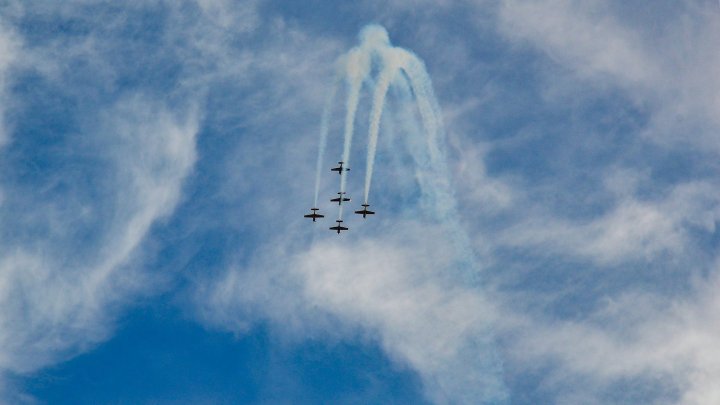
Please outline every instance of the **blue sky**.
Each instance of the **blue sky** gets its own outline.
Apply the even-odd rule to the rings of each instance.
[[[89,0],[21,1],[0,2],[0,403],[231,403],[716,404],[720,402],[719,260],[720,156],[720,3],[711,0],[655,1],[652,5],[620,1],[508,0],[309,2],[207,0],[102,2]],[[337,191],[337,175],[326,170],[341,157],[345,94],[342,87],[333,110],[319,196],[326,219],[314,225],[302,217],[312,205],[320,121],[339,58],[358,44],[360,30],[369,23],[384,26],[393,44],[413,52],[426,64],[444,123],[442,171],[422,166],[427,137],[406,81],[393,80],[383,114],[370,197],[374,218],[346,218],[350,231],[339,236],[327,230],[337,210],[325,200]],[[361,200],[373,77],[362,89],[347,185],[355,206]],[[428,184],[450,187],[453,197],[427,205]]]

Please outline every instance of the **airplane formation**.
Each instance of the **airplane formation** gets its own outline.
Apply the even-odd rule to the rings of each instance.
[[[332,202],[337,202],[339,206],[344,202],[351,202],[350,198],[345,196],[346,192],[340,191],[337,197],[330,200]],[[349,230],[349,228],[342,225],[343,221],[342,219],[337,219],[335,226],[329,228],[330,230],[335,231],[339,234],[343,231]],[[311,208],[311,213],[303,216],[306,218],[311,218],[313,222],[320,218],[324,218],[324,215],[318,213],[319,208]],[[369,204],[360,204],[364,208],[360,210],[354,212],[365,218],[369,215],[375,214],[375,212],[368,210]],[[343,166],[344,164],[341,160],[336,167],[329,170],[336,172],[340,175],[344,172],[348,171],[351,169]]]

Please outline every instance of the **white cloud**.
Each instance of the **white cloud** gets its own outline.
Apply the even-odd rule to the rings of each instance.
[[[715,232],[716,221],[720,220],[720,195],[717,191],[717,183],[707,180],[690,181],[676,185],[669,190],[654,197],[639,197],[638,184],[651,184],[652,180],[643,175],[625,170],[610,172],[605,179],[605,196],[613,196],[614,203],[606,212],[592,218],[569,220],[548,212],[540,205],[535,206],[527,200],[528,213],[514,225],[501,231],[497,238],[497,244],[521,247],[532,247],[552,255],[584,257],[602,266],[618,265],[632,261],[650,261],[659,257],[675,257],[674,261],[679,262],[681,257],[688,259],[697,252],[692,248],[695,241],[691,236],[692,229],[710,233]]]
[[[206,321],[241,332],[256,320],[270,319],[280,331],[295,338],[306,338],[318,333],[341,338],[362,336],[377,341],[392,359],[418,372],[423,379],[428,397],[437,403],[495,403],[506,395],[500,376],[500,367],[494,349],[490,330],[494,311],[491,304],[475,289],[458,284],[451,276],[455,250],[439,230],[419,224],[395,222],[393,236],[367,239],[350,244],[325,238],[308,247],[308,252],[287,252],[284,247],[262,252],[247,269],[230,271],[216,283],[208,285],[198,294]]]
[[[5,237],[0,257],[0,363],[2,372],[27,373],[89,347],[106,338],[119,305],[127,304],[130,298],[143,291],[151,291],[155,288],[146,284],[150,277],[142,271],[140,245],[153,223],[171,213],[178,201],[183,180],[195,163],[195,135],[197,131],[197,114],[192,111],[184,118],[178,117],[161,104],[139,96],[134,96],[122,100],[100,114],[101,127],[89,126],[83,137],[92,141],[81,141],[71,146],[78,152],[91,153],[99,159],[95,172],[87,175],[97,177],[99,195],[93,198],[70,194],[76,185],[71,185],[67,194],[54,194],[44,201],[42,190],[23,190],[34,194],[27,197],[8,197],[13,207],[23,206],[24,214],[13,219],[4,215],[3,228],[13,229],[18,236],[26,232],[25,228],[40,224],[48,231],[33,238]],[[91,232],[92,240],[75,239],[86,232]],[[49,174],[59,180],[64,178],[61,172]],[[103,220],[88,222],[87,217]],[[14,196],[22,190],[11,190]]]
[[[454,176],[457,180],[457,187],[462,200],[472,202],[464,211],[472,218],[478,214],[489,215],[511,208],[516,202],[518,192],[507,181],[489,176],[484,163],[484,159],[489,147],[470,140],[466,137],[450,133],[449,142],[457,156],[453,170]]]
[[[572,391],[601,404],[603,393],[624,379],[641,378],[663,385],[666,393],[646,403],[672,403],[686,405],[704,405],[717,403],[719,393],[717,383],[720,378],[720,351],[716,342],[720,336],[720,301],[717,297],[718,279],[717,274],[697,284],[692,298],[668,300],[660,296],[633,292],[609,301],[590,317],[581,321],[560,321],[548,319],[524,317],[516,320],[511,355],[513,362],[544,364],[549,361],[559,362],[545,381],[560,391]],[[567,387],[580,379],[585,387]]]
[[[611,75],[629,85],[644,84],[654,81],[658,74],[656,63],[645,53],[639,36],[634,29],[623,26],[610,13],[606,3],[595,1],[585,2],[581,4],[566,0],[549,0],[537,2],[518,0],[502,1],[499,14],[500,28],[508,36],[535,44],[559,62],[569,65],[580,73],[586,75]]]
[[[19,67],[38,76],[69,98],[90,99],[98,103],[73,111],[80,128],[76,133],[58,133],[63,143],[52,156],[62,161],[60,169],[19,190],[5,174],[0,229],[12,229],[16,237],[0,240],[0,371],[0,376],[29,373],[84,351],[110,337],[115,316],[140,294],[156,292],[167,279],[144,270],[145,244],[152,226],[172,214],[181,197],[182,182],[194,168],[196,157],[195,143],[205,98],[210,88],[236,86],[227,96],[232,106],[210,113],[240,115],[251,127],[264,128],[280,114],[305,116],[305,109],[324,96],[316,82],[326,80],[322,73],[316,75],[317,59],[329,60],[336,43],[310,37],[276,19],[268,28],[268,48],[241,45],[260,25],[256,1],[235,5],[221,1],[200,1],[197,10],[173,3],[169,5],[169,21],[160,57],[178,56],[182,70],[178,85],[160,96],[152,86],[124,88],[117,83],[148,60],[134,61],[131,67],[122,52],[136,52],[139,45],[91,30],[88,35],[58,36],[27,45],[18,61]],[[16,6],[15,19],[36,13],[82,21],[92,28],[101,25],[112,33],[121,28],[127,16],[114,13],[110,21],[100,23],[84,9],[85,2],[60,5]],[[301,88],[313,101],[296,103],[285,95]],[[289,166],[282,169],[288,178],[295,178],[298,172]],[[274,111],[266,110],[266,96],[273,99]],[[265,81],[278,85],[254,89],[254,85]],[[248,173],[232,168],[232,176],[246,177]],[[13,389],[7,388],[0,398],[10,400]],[[12,385],[11,377],[1,378],[0,384]],[[266,129],[260,143],[273,138]],[[23,208],[17,215],[7,215],[10,209]],[[259,153],[255,158],[268,159],[268,153]],[[193,12],[202,11],[200,19]],[[300,127],[289,124],[295,132]],[[287,150],[297,152],[292,144]]]
[[[164,276],[145,271],[143,260],[149,249],[144,244],[153,225],[170,216],[180,200],[183,181],[193,169],[196,158],[195,143],[206,89],[216,82],[242,76],[255,55],[233,48],[238,36],[250,35],[260,24],[256,1],[233,5],[224,1],[204,1],[184,3],[168,2],[170,20],[162,37],[165,44],[154,56],[161,58],[177,53],[182,64],[181,84],[161,96],[152,88],[132,87],[117,95],[125,74],[153,62],[149,59],[128,60],[128,54],[146,57],[136,50],[141,44],[116,37],[115,31],[127,26],[129,16],[162,3],[128,4],[124,12],[106,15],[87,12],[102,2],[77,1],[60,4],[15,2],[1,7],[7,20],[0,25],[0,108],[10,105],[6,87],[15,71],[37,75],[55,91],[70,99],[93,100],[89,105],[70,110],[80,127],[75,133],[59,133],[62,144],[46,155],[42,145],[34,151],[62,162],[58,169],[26,184],[13,177],[12,170],[2,173],[0,196],[0,226],[4,236],[0,243],[0,401],[15,398],[11,375],[29,373],[87,350],[110,336],[115,316],[139,294],[152,293],[163,287]],[[25,43],[9,27],[35,17],[79,22],[91,30],[85,35],[57,35]],[[22,108],[33,108],[21,92]],[[6,128],[0,125],[0,141],[6,140]],[[193,12],[200,9],[200,18]]]
[[[34,176],[19,178],[12,169],[2,173],[0,227],[3,231],[0,248],[0,375],[4,387],[0,399],[11,401],[18,393],[13,388],[12,375],[29,373],[87,350],[110,335],[115,315],[134,298],[162,287],[161,278],[144,271],[143,258],[148,250],[142,246],[152,226],[172,213],[180,198],[182,183],[196,163],[195,141],[200,115],[192,99],[170,105],[149,93],[129,90],[122,96],[109,96],[124,68],[115,59],[122,44],[112,37],[94,33],[77,37],[57,35],[45,41],[23,43],[4,28],[0,36],[0,78],[6,83],[13,78],[7,74],[11,62],[17,72],[37,74],[57,92],[68,98],[89,99],[96,103],[69,110],[80,127],[73,132],[61,131],[56,135],[51,154],[39,139],[38,144],[25,159],[50,159],[56,163],[53,170],[33,172]],[[18,23],[24,18],[44,14],[96,24],[83,8],[91,3],[68,3],[56,8],[49,4],[12,4],[6,7],[8,24]],[[16,110],[33,107],[24,93],[17,93]],[[104,23],[111,31],[123,16],[119,15]]]
[[[422,376],[429,395],[436,403],[455,403],[459,402],[492,403],[505,396],[494,360],[489,329],[490,305],[475,292],[464,287],[446,284],[443,280],[424,273],[447,268],[448,263],[437,264],[438,243],[424,249],[431,254],[419,254],[416,246],[410,248],[375,242],[361,243],[353,252],[342,246],[316,246],[298,265],[305,281],[304,296],[314,305],[379,334],[381,343],[389,355],[408,364]]]
[[[717,44],[720,37],[720,15],[715,4],[689,1],[676,4],[672,7],[643,8],[643,13],[621,15],[625,7],[614,7],[612,2],[591,1],[580,3],[564,0],[527,1],[523,0],[507,0],[501,3],[499,15],[500,29],[508,38],[533,45],[569,71],[603,87],[609,85],[624,89],[632,100],[652,110],[652,121],[642,135],[661,143],[693,145],[719,152],[716,133],[720,128],[720,80],[716,73],[720,67],[720,58],[717,53]]]
[[[665,372],[684,387],[685,404],[702,403],[717,395],[710,384],[717,376],[717,363],[697,355],[718,335],[699,318],[717,316],[716,312],[699,310],[710,302],[688,304],[667,317],[650,310],[629,314],[625,309],[638,306],[639,297],[612,304],[622,312],[610,316],[615,329],[596,327],[596,318],[574,324],[544,319],[530,319],[490,304],[483,293],[458,283],[441,270],[450,267],[452,249],[428,227],[418,226],[403,237],[371,237],[354,245],[319,240],[305,252],[268,240],[249,266],[237,266],[197,291],[201,320],[241,334],[258,319],[269,319],[288,334],[301,338],[316,334],[341,338],[362,336],[379,343],[390,357],[420,373],[430,398],[438,402],[458,402],[503,395],[496,378],[488,330],[502,314],[538,333],[516,341],[513,349],[532,358],[555,358],[561,361],[560,377],[589,375],[596,386],[563,393],[558,402],[579,403],[580,397],[601,403],[592,390],[621,377]],[[31,206],[37,222],[48,224],[54,239],[41,239],[37,245],[20,244],[0,254],[0,304],[14,308],[0,317],[0,369],[27,372],[107,338],[113,313],[143,284],[142,243],[153,223],[170,214],[180,198],[180,185],[194,164],[199,113],[191,108],[186,119],[151,95],[127,97],[90,119],[83,132],[105,163],[108,193],[101,203],[68,195],[68,205],[46,202]],[[257,134],[245,136],[236,149],[239,163],[233,161],[219,193],[235,202],[258,190],[267,197],[253,198],[255,217],[222,219],[233,226],[265,224],[265,218],[288,210],[276,196],[285,194],[294,204],[311,185],[297,178],[311,179],[302,162],[316,147],[305,134],[315,131],[324,94],[325,75],[340,46],[331,39],[314,37],[280,19],[261,21],[254,1],[235,7],[223,0],[197,1],[202,18],[184,14],[182,7],[172,8],[173,27],[166,38],[184,61],[181,90],[198,98],[214,83],[232,83],[245,90],[259,84],[263,90],[223,94],[242,117],[243,130]],[[691,226],[713,231],[718,212],[717,186],[711,181],[690,181],[672,186],[659,197],[641,197],[635,184],[617,180],[634,177],[608,175],[604,192],[613,196],[613,206],[593,219],[570,220],[549,210],[536,195],[487,174],[483,159],[493,145],[466,147],[470,140],[451,132],[458,156],[454,169],[461,177],[460,189],[483,215],[516,213],[517,226],[484,236],[490,248],[510,245],[543,249],[547,254],[585,257],[602,266],[618,266],[632,260],[648,260],[667,252],[677,256],[693,246],[687,232]],[[711,142],[716,89],[714,82],[704,82],[716,65],[693,50],[688,61],[670,61],[648,43],[646,34],[627,24],[599,1],[580,5],[569,1],[550,0],[539,3],[507,0],[499,9],[504,34],[531,43],[586,80],[609,82],[658,104],[650,134],[667,121],[689,114],[704,119],[699,142]],[[33,51],[33,64],[48,80],[63,80],[63,64],[41,64],[43,57],[91,58],[96,72],[109,87],[118,73],[100,36],[70,44],[59,41]],[[83,251],[82,260],[73,259],[72,246],[56,240],[74,229],[85,230],[95,217],[110,220],[94,231],[98,248]],[[447,119],[458,133],[469,133],[470,127],[459,127],[454,118],[478,109],[479,103],[472,100],[447,109]],[[448,65],[466,66],[472,59],[461,43],[443,51]],[[267,41],[260,50],[235,46],[258,29],[265,29]],[[660,330],[680,347],[670,354],[653,336]],[[692,39],[714,31],[706,25],[690,31]],[[703,54],[711,56],[710,40],[702,39]],[[261,174],[260,167],[276,166],[272,174]],[[235,118],[236,111],[212,111]],[[646,319],[629,328],[628,319]],[[286,229],[297,230],[299,225],[291,221]],[[48,246],[49,255],[36,253]],[[632,335],[628,344],[622,330]],[[521,367],[532,367],[524,357]],[[640,175],[638,183],[652,181]]]

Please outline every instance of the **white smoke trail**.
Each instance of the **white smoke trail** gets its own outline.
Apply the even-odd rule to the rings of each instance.
[[[391,63],[383,68],[375,88],[372,107],[370,116],[369,135],[367,154],[366,171],[364,190],[364,204],[368,204],[369,193],[377,147],[377,142],[382,114],[385,100],[388,89],[397,71],[398,67],[396,63]],[[395,60],[387,51],[383,53],[388,54],[390,60]]]
[[[391,45],[387,32],[383,27],[371,25],[364,28],[360,35],[361,45],[350,50],[343,61],[347,92],[342,161],[345,168],[349,167],[351,147],[360,94],[364,83],[374,81],[370,77],[372,61],[378,62],[380,72],[374,84],[372,105],[370,113],[366,170],[363,201],[368,204],[382,115],[387,94],[399,72],[404,72],[423,125],[425,136],[424,148],[411,148],[410,152],[416,164],[418,179],[423,198],[424,211],[432,214],[450,230],[460,252],[459,266],[466,281],[476,284],[478,280],[474,257],[469,240],[458,220],[456,204],[449,180],[450,174],[445,161],[445,155],[442,148],[445,136],[440,109],[433,92],[431,80],[422,61],[411,52]],[[327,115],[323,115],[320,152],[324,152],[327,133]],[[340,198],[345,198],[347,173],[340,172]],[[340,203],[338,219],[342,219],[344,206]],[[319,187],[319,168],[316,191]],[[317,167],[321,168],[321,155]]]
[[[345,71],[348,88],[348,95],[346,105],[346,113],[344,131],[344,142],[342,160],[344,167],[349,167],[350,154],[356,113],[363,81],[370,74],[370,54],[365,46],[350,51],[346,59],[346,67]],[[346,170],[339,173],[341,179],[340,192],[344,193],[346,188]],[[339,210],[339,215],[338,219],[342,219],[342,214],[343,208],[341,203]],[[343,193],[338,197],[343,198]]]
[[[332,109],[335,99],[339,82],[339,76],[337,76],[334,82],[331,90],[326,100],[321,120],[320,131],[320,135],[317,160],[316,165],[316,173],[313,208],[317,208],[319,195],[320,183],[322,168],[325,157],[325,153],[327,142],[327,138],[329,130],[329,122]]]
[[[354,128],[354,124],[360,93],[362,78],[360,78],[356,83],[355,80],[348,78],[348,96],[346,108],[346,112],[344,134],[344,141],[343,152],[341,160],[343,162],[344,168],[349,168],[350,152]],[[341,200],[346,189],[346,171],[340,171],[340,196]],[[339,208],[339,215],[338,219],[342,219],[342,203]]]

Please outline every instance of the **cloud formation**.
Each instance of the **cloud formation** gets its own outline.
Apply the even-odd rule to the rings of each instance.
[[[88,348],[107,337],[117,307],[139,292],[152,290],[150,279],[143,271],[140,244],[156,221],[169,215],[179,200],[182,182],[192,168],[195,160],[195,135],[197,131],[197,118],[192,114],[181,120],[160,104],[135,96],[121,100],[101,114],[102,125],[88,130],[81,139],[72,139],[68,147],[74,150],[71,162],[81,164],[82,156],[92,154],[94,169],[79,176],[72,176],[72,164],[50,172],[40,185],[8,185],[6,176],[4,187],[6,212],[23,213],[2,217],[3,229],[12,229],[14,233],[5,233],[2,238],[3,253],[0,262],[0,299],[3,309],[0,319],[0,369],[17,373],[26,373]],[[96,184],[91,196],[75,191],[85,180]]]
[[[654,111],[652,122],[643,135],[658,142],[670,142],[675,145],[689,144],[718,151],[714,137],[707,132],[714,133],[720,125],[717,112],[719,108],[720,81],[714,73],[720,61],[715,50],[720,33],[717,22],[720,17],[717,4],[699,1],[689,1],[660,6],[648,13],[631,7],[623,8],[619,3],[592,1],[581,5],[566,0],[551,0],[536,2],[509,0],[501,3],[499,11],[499,26],[502,33],[511,39],[531,44],[572,73],[588,79],[593,83],[615,86],[624,90],[638,103],[648,103]],[[703,130],[688,137],[685,129],[703,122]]]
[[[20,45],[16,34],[11,28],[7,27],[3,20],[0,19],[0,53],[3,57],[0,61],[0,104],[3,104],[0,108],[0,147],[4,146],[9,140],[9,132],[5,115],[7,106],[11,104],[8,93],[10,70],[16,60]],[[0,194],[0,203],[2,199]]]
[[[541,52],[553,66],[541,65],[546,83],[540,108],[566,112],[569,99],[577,104],[598,102],[612,93],[614,102],[624,106],[626,113],[640,117],[635,128],[616,141],[589,121],[575,128],[591,133],[583,138],[591,145],[593,135],[622,146],[606,160],[560,161],[557,179],[542,179],[539,185],[516,178],[504,179],[516,198],[509,211],[520,214],[500,228],[499,237],[484,242],[499,267],[505,262],[513,270],[497,279],[512,286],[506,289],[505,326],[510,337],[506,353],[510,368],[526,368],[522,375],[531,379],[533,366],[550,374],[540,380],[556,403],[607,403],[708,404],[717,402],[717,362],[712,342],[719,332],[710,326],[719,313],[710,292],[717,287],[717,255],[713,248],[717,232],[719,195],[716,182],[718,83],[715,72],[720,66],[712,45],[717,43],[720,14],[716,4],[690,1],[640,12],[613,2],[578,3],[551,0],[542,2],[506,1],[499,6],[499,32],[511,41]],[[536,259],[538,264],[518,264],[503,257],[508,247]],[[529,271],[542,273],[549,285],[558,286],[555,292],[533,287],[527,282],[544,283]],[[586,184],[562,177],[570,172],[582,178]],[[554,200],[549,193],[565,194],[572,198]],[[556,129],[539,123],[538,133]],[[575,153],[586,153],[579,146]],[[583,113],[578,107],[569,111]]]
[[[506,396],[496,376],[502,361],[512,403],[611,403],[704,404],[718,402],[717,322],[720,306],[712,293],[717,287],[718,157],[718,6],[709,2],[687,1],[639,11],[624,2],[530,1],[413,3],[397,2],[373,15],[373,2],[348,7],[362,19],[378,20],[390,28],[394,41],[417,52],[428,64],[449,130],[452,180],[460,201],[459,226],[469,231],[482,266],[474,286],[457,279],[456,252],[442,226],[420,217],[415,207],[419,174],[407,154],[382,154],[418,127],[411,122],[382,122],[374,197],[387,215],[339,240],[308,230],[297,201],[311,201],[316,133],[334,59],[354,42],[351,24],[320,24],[297,9],[286,11],[262,1],[205,0],[174,2],[132,2],[109,11],[98,1],[4,5],[0,27],[0,177],[0,375],[29,373],[89,349],[112,335],[113,320],[134,297],[163,288],[164,277],[188,277],[193,310],[201,323],[237,333],[252,333],[253,324],[269,322],[276,334],[288,339],[361,339],[378,345],[398,365],[420,375],[428,399],[440,403],[502,401]],[[155,246],[166,244],[152,230],[169,222],[179,230],[190,253],[201,248],[205,231],[232,241],[213,252],[219,264],[200,263],[196,273],[158,275],[145,266]],[[388,107],[397,117],[408,107],[390,97]],[[328,150],[339,151],[340,138],[330,138]],[[0,390],[11,390],[12,378],[0,379]],[[334,183],[318,190],[322,196],[336,192]],[[370,115],[361,98],[358,118]],[[194,188],[182,194],[188,178]]]
[[[715,344],[719,332],[714,325],[720,313],[714,291],[717,287],[717,275],[708,280],[697,284],[692,297],[671,300],[638,291],[609,299],[589,318],[577,321],[560,321],[548,319],[515,319],[531,333],[515,334],[509,358],[524,364],[533,363],[539,368],[552,362],[558,362],[546,379],[551,389],[559,391],[559,403],[605,403],[612,401],[613,391],[621,389],[622,381],[629,381],[638,391],[647,390],[641,398],[647,403],[673,403],[687,405],[713,404],[718,398],[717,384],[719,358]]]
[[[416,356],[413,347],[432,347],[433,334],[424,326],[436,322],[435,308],[462,331],[441,322],[449,335],[434,337],[463,353],[463,346],[474,339],[483,339],[487,327],[502,330],[503,353],[508,357],[508,379],[527,377],[536,367],[534,359],[546,359],[552,371],[543,383],[549,388],[545,395],[558,403],[602,403],[626,401],[629,396],[609,397],[625,377],[644,389],[655,387],[652,376],[663,375],[672,389],[641,398],[661,403],[696,395],[682,366],[669,372],[650,360],[632,357],[624,372],[608,371],[601,366],[589,366],[581,373],[570,361],[585,352],[623,355],[624,351],[598,337],[634,330],[628,319],[643,319],[661,332],[665,319],[656,312],[620,312],[606,327],[595,327],[608,299],[618,308],[631,308],[641,298],[647,302],[659,301],[672,281],[660,281],[666,269],[641,271],[666,257],[673,257],[667,266],[697,265],[676,278],[685,280],[707,272],[706,258],[695,260],[697,241],[715,232],[718,199],[714,180],[705,175],[694,176],[692,170],[671,179],[660,179],[665,148],[676,144],[691,129],[702,127],[701,135],[687,141],[691,148],[702,147],[717,124],[705,105],[691,94],[694,78],[689,74],[676,84],[668,80],[687,67],[665,59],[649,40],[649,34],[615,14],[618,10],[598,2],[583,6],[568,2],[535,3],[511,1],[501,3],[496,13],[498,35],[530,45],[546,54],[559,72],[539,63],[541,83],[535,106],[548,115],[562,117],[568,112],[568,93],[579,106],[570,107],[569,124],[549,125],[543,120],[529,121],[537,126],[512,139],[483,139],[481,146],[476,136],[450,133],[457,160],[453,162],[463,199],[463,213],[488,266],[482,279],[496,284],[495,305],[487,305],[487,294],[465,285],[443,284],[443,265],[417,253],[431,242],[399,241],[393,244],[374,235],[366,242],[393,265],[378,263],[322,239],[306,253],[295,253],[295,248],[261,250],[250,263],[230,269],[227,276],[204,288],[199,295],[212,297],[202,312],[204,320],[238,331],[248,329],[258,319],[269,319],[299,334],[374,333],[389,355],[410,366],[423,376],[430,398],[437,401],[470,400],[462,395],[469,381],[458,379],[459,386],[441,383],[458,369],[469,375],[478,370],[467,364],[457,365],[451,352],[434,359]],[[595,163],[569,158],[554,162],[565,177],[543,179],[533,185],[533,174],[519,170],[507,176],[495,167],[490,171],[484,161],[500,151],[559,130],[558,139],[576,141],[563,144],[566,155],[581,150],[583,139],[572,138],[572,131],[592,131],[585,139],[606,135],[595,121],[582,122],[585,105],[613,94],[609,87],[622,93],[622,116],[609,118],[638,123],[637,128],[612,127],[626,139],[604,138],[597,141],[601,148],[618,148],[622,152]],[[476,111],[514,109],[514,97],[497,90],[504,83],[495,81],[488,88],[496,92],[446,106],[452,130],[487,134],[490,129],[478,127]],[[527,274],[545,271],[533,258],[562,263],[561,269],[546,277],[582,278],[583,283],[554,281],[561,291],[539,291]],[[679,106],[692,112],[693,123],[675,124],[670,131],[658,124]],[[421,38],[427,52],[472,57],[471,44],[460,42],[452,49],[435,49],[433,41]],[[576,214],[546,197],[547,190],[563,190]],[[450,294],[428,299],[435,306],[426,308],[423,297],[435,297],[431,285],[443,285]],[[582,169],[593,182],[579,188],[571,173]],[[559,309],[560,303],[581,307],[572,321]],[[439,75],[445,94],[451,93],[455,84],[442,70]],[[525,262],[508,257],[507,250],[531,255]],[[692,300],[699,290],[691,288],[674,293]],[[471,317],[462,308],[484,308],[483,316]],[[410,260],[407,249],[427,261],[424,267]],[[575,300],[587,294],[582,305],[563,296],[570,289]],[[424,31],[441,30],[431,17]],[[415,311],[417,316],[399,320],[395,314]],[[582,203],[594,199],[591,209],[579,210]],[[268,270],[277,267],[270,258],[280,259],[282,270]],[[711,32],[708,24],[690,32]],[[353,331],[338,333],[337,322]],[[541,148],[523,154],[543,156]],[[268,291],[285,291],[283,300]],[[433,269],[428,279],[419,268]],[[324,264],[318,246],[328,253]],[[526,386],[514,385],[520,397]],[[649,116],[648,122],[636,118],[634,114]],[[583,330],[560,336],[562,330]],[[527,48],[513,48],[510,52],[527,52]],[[696,60],[707,66],[700,53]],[[677,154],[691,153],[683,147]],[[477,398],[487,394],[471,392]]]
[[[150,275],[143,264],[148,248],[142,246],[153,226],[171,215],[180,201],[181,187],[196,162],[196,139],[200,118],[197,105],[172,103],[137,89],[116,93],[112,80],[125,73],[122,66],[112,64],[109,49],[123,46],[120,42],[97,35],[75,38],[60,35],[49,40],[23,37],[19,32],[3,27],[0,40],[3,56],[0,67],[4,113],[13,125],[1,127],[0,136],[11,141],[1,150],[0,207],[0,324],[0,399],[24,398],[14,389],[12,376],[25,375],[85,351],[111,336],[115,316],[135,297],[158,290],[164,279]],[[64,20],[80,20],[86,18],[81,5],[68,3],[60,10],[14,4],[2,6],[8,13],[3,26],[25,27],[45,12]],[[44,93],[24,92],[29,87]]]
[[[250,266],[231,270],[215,282],[207,285],[198,294],[199,302],[203,307],[202,315],[208,322],[220,326],[234,325],[233,330],[246,330],[261,319],[269,319],[276,329],[294,340],[329,335],[334,339],[375,339],[399,365],[417,371],[423,379],[428,398],[437,403],[498,403],[504,401],[506,393],[501,381],[496,378],[498,360],[488,348],[494,345],[490,325],[494,320],[492,306],[478,290],[458,284],[447,272],[453,264],[456,250],[440,230],[416,223],[394,223],[393,236],[366,239],[350,246],[337,241],[323,240],[309,247],[308,252],[283,253],[284,249],[260,253]]]

